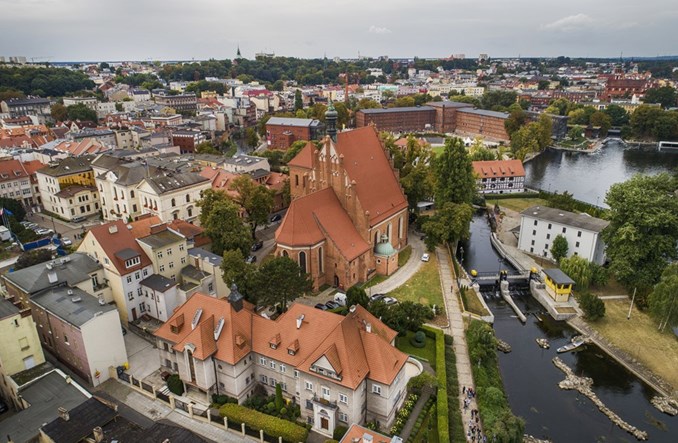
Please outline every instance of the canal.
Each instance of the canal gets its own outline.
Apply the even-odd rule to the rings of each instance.
[[[611,423],[593,404],[590,400],[574,391],[561,390],[557,384],[566,377],[551,363],[556,354],[579,375],[590,377],[594,380],[593,389],[603,402],[627,422],[647,432],[651,442],[678,442],[678,417],[671,417],[656,410],[650,403],[654,391],[594,345],[586,345],[577,352],[557,354],[555,349],[569,342],[576,332],[564,322],[554,321],[532,297],[517,290],[514,294],[515,302],[528,317],[527,324],[521,324],[509,306],[502,300],[491,298],[487,302],[495,317],[494,328],[497,336],[511,345],[513,350],[508,354],[499,353],[500,370],[513,412],[526,420],[526,433],[542,438],[548,438],[555,442],[633,442],[635,438]],[[464,267],[482,272],[498,272],[499,257],[489,242],[490,228],[483,213],[476,213],[471,226],[471,244],[464,246]],[[542,337],[549,338],[551,349],[541,349],[534,340]],[[501,266],[508,270],[507,264]]]
[[[646,152],[625,147],[619,140],[611,139],[606,146],[595,153],[590,154],[562,151],[550,149],[525,164],[526,178],[526,186],[533,188],[562,192],[567,191],[573,194],[574,198],[593,204],[604,206],[605,195],[612,184],[622,182],[639,173],[653,175],[662,172],[669,172],[678,167],[678,153],[660,152]]]

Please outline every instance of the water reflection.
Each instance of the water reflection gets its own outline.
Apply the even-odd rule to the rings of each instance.
[[[610,141],[604,148],[593,154],[586,154],[552,150],[548,150],[536,158],[525,164],[526,176],[526,182],[528,186],[546,190],[562,192],[567,191],[573,194],[575,198],[594,204],[604,206],[605,194],[612,184],[625,181],[637,173],[648,174],[656,174],[662,172],[669,172],[678,167],[678,154],[666,152],[645,152],[634,149],[625,149],[623,145],[616,141]]]

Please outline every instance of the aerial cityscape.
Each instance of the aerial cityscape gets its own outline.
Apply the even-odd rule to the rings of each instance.
[[[627,6],[609,1],[537,5],[533,2],[343,1],[324,9],[307,1],[228,5],[223,3],[34,1],[0,3],[0,137],[0,443],[136,443],[275,442],[298,443],[677,442],[678,438],[678,58],[678,6],[665,0]]]

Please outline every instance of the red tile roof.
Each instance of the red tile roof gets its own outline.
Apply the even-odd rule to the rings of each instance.
[[[285,246],[311,246],[321,242],[327,238],[334,243],[342,255],[349,261],[354,259],[369,250],[370,246],[360,235],[346,212],[341,205],[332,187],[311,194],[295,200],[291,203],[283,221],[275,234],[276,242]]]
[[[303,149],[291,160],[288,163],[288,167],[294,166],[308,169],[312,169],[312,156],[317,150],[315,144],[309,141]]]
[[[476,161],[472,162],[474,171],[480,178],[507,177],[525,177],[525,171],[521,160],[497,160],[495,161]]]
[[[18,180],[29,177],[29,175],[24,168],[23,164],[19,160],[11,159],[0,161],[0,182],[13,181]]]
[[[121,220],[111,222],[90,228],[88,235],[93,235],[100,245],[113,265],[114,265],[120,275],[125,275],[136,271],[153,263],[141,248],[126,223]],[[116,253],[126,249],[130,249],[140,254],[141,263],[127,269],[123,260],[116,256]]]

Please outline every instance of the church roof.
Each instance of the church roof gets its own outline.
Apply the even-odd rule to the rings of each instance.
[[[314,144],[312,142],[308,142],[304,148],[291,160],[288,163],[289,168],[293,166],[312,169],[312,156],[316,149]]]

